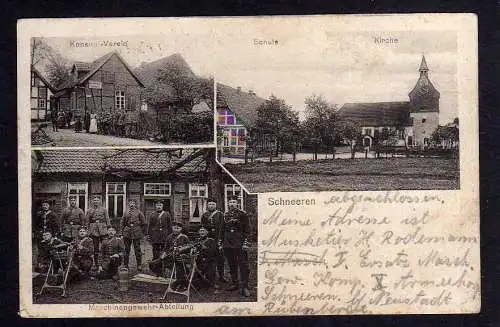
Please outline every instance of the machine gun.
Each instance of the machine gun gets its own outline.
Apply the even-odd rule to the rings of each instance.
[[[199,241],[189,244],[178,247],[174,247],[172,251],[168,253],[164,252],[160,255],[160,257],[150,262],[150,265],[155,265],[169,258],[174,259],[181,255],[185,255],[191,257],[196,256],[205,245],[208,239],[204,239],[206,240]]]

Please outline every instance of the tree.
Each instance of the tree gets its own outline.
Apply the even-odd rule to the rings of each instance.
[[[351,159],[354,159],[355,155],[355,147],[358,141],[357,141],[361,135],[361,128],[358,122],[351,120],[347,120],[346,119],[337,121],[336,128],[337,134],[339,138],[340,138],[350,146],[351,154]]]
[[[432,134],[431,139],[435,144],[440,144],[446,148],[451,148],[456,147],[459,141],[459,130],[457,126],[452,126],[446,125],[448,126],[438,126]]]
[[[306,122],[305,126],[311,129],[311,140],[319,140],[326,154],[330,150],[334,155],[335,151],[335,136],[336,134],[335,127],[337,107],[334,105],[327,102],[322,96],[314,95],[305,99]]]
[[[59,88],[62,84],[70,78],[70,72],[71,62],[65,58],[46,43],[44,38],[33,37],[31,41],[31,63],[32,67],[36,67],[45,74],[47,79],[55,88]]]
[[[267,100],[257,108],[257,118],[254,130],[251,133],[260,137],[268,135],[276,141],[276,148],[269,151],[270,161],[272,161],[272,156],[281,150],[283,152],[288,145],[296,142],[298,127],[299,125],[298,114],[292,110],[290,106],[286,104],[284,100],[271,95],[269,99]]]
[[[213,78],[202,78],[195,75],[189,68],[182,58],[174,55],[173,59],[166,62],[162,68],[156,71],[155,78],[155,83],[149,87],[146,97],[153,105],[157,103],[160,104],[167,102],[174,102],[182,109],[187,112],[191,111],[192,106],[204,99],[211,108],[213,104],[213,95],[214,91],[213,86],[214,82]]]

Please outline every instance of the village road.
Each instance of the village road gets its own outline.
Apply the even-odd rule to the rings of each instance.
[[[159,146],[164,144],[157,142],[152,142],[147,140],[143,140],[120,137],[88,133],[84,131],[79,133],[74,132],[74,129],[61,129],[57,132],[53,131],[51,126],[44,128],[46,133],[54,142],[35,146],[46,147],[90,147],[113,146]],[[36,129],[32,128],[32,132]]]

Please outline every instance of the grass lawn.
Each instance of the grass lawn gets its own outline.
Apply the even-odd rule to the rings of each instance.
[[[347,159],[308,161],[263,163],[257,162],[246,164],[226,164],[225,166],[250,192],[295,191],[325,191],[366,190],[456,189],[460,188],[459,177],[459,159],[431,158],[381,158],[379,159]]]

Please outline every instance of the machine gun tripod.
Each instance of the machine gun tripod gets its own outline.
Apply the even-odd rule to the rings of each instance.
[[[162,298],[164,301],[169,293],[186,296],[188,304],[190,302],[191,290],[193,290],[199,293],[199,290],[193,285],[193,281],[195,274],[202,279],[206,281],[206,279],[203,274],[199,269],[197,265],[197,260],[201,243],[196,243],[181,248],[172,252],[173,260],[172,268],[170,274],[169,283]],[[184,276],[186,276],[187,285],[185,290],[181,291],[172,289],[173,280],[178,281],[178,273],[181,268]],[[185,250],[189,250],[189,254],[182,254]]]
[[[62,289],[61,297],[66,297],[67,284],[68,278],[72,265],[74,255],[75,251],[70,243],[62,243],[54,248],[54,253],[50,256],[50,260],[49,265],[47,270],[43,285],[37,295],[40,296],[45,289]],[[49,276],[57,276],[54,272],[55,262],[57,262],[59,267],[62,271],[62,276],[63,278],[61,283],[56,285],[49,283]]]

